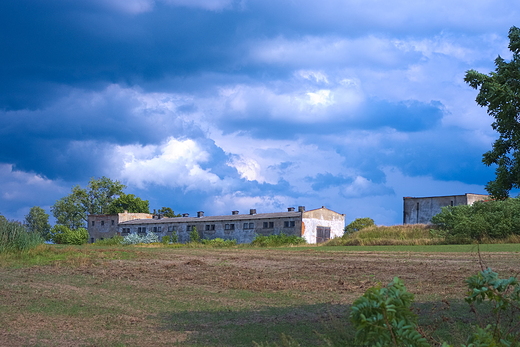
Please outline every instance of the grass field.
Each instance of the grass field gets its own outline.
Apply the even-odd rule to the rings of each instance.
[[[246,248],[217,249],[199,248],[59,246],[43,246],[24,256],[0,256],[0,346],[253,346],[255,342],[264,346],[281,344],[282,336],[288,336],[303,346],[325,346],[327,340],[334,346],[353,346],[353,331],[348,321],[349,305],[368,288],[380,282],[385,284],[398,275],[416,297],[415,311],[419,312],[421,328],[437,338],[457,343],[463,342],[474,316],[462,300],[465,292],[464,279],[481,270],[481,262],[497,271],[502,277],[517,275],[520,268],[520,245],[497,244],[480,246],[480,255],[472,245],[452,246],[294,247],[272,249]]]

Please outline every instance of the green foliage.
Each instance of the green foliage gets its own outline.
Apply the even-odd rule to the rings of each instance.
[[[173,231],[171,236],[170,237],[170,242],[173,243],[178,243],[178,235],[176,231]]]
[[[56,224],[51,230],[51,239],[54,243],[59,244],[81,245],[87,243],[88,239],[88,231],[84,228],[71,229],[64,225]]]
[[[58,200],[51,208],[53,215],[56,219],[58,224],[64,225],[71,229],[76,229],[80,227],[84,227],[87,221],[87,215],[92,214],[107,214],[109,206],[116,197],[123,194],[124,185],[118,181],[114,181],[104,176],[98,179],[91,178],[86,189],[79,186],[73,187],[71,194]]]
[[[353,304],[350,318],[356,329],[356,341],[362,345],[375,346],[415,346],[419,347],[424,346],[429,346],[428,342],[417,330],[417,317],[410,309],[413,299],[413,294],[409,293],[400,279],[396,277],[387,287],[383,288],[378,286],[368,289],[362,297],[357,299]]]
[[[487,107],[487,113],[495,119],[491,126],[499,133],[499,137],[494,143],[492,149],[483,155],[483,163],[488,166],[497,164],[495,180],[488,183],[486,189],[490,194],[499,199],[507,198],[510,190],[514,188],[520,188],[520,165],[518,149],[520,148],[520,129],[517,116],[520,112],[520,100],[517,96],[520,92],[520,29],[512,26],[509,31],[509,48],[513,54],[511,61],[507,62],[499,56],[495,60],[495,71],[488,75],[472,70],[467,71],[464,80],[472,87],[479,90],[476,100],[477,104],[483,107]]]
[[[259,247],[274,247],[290,245],[296,245],[305,244],[306,240],[302,237],[291,235],[287,235],[283,233],[278,234],[280,235],[273,235],[263,236],[259,235],[255,237],[255,238],[251,243],[251,245]]]
[[[358,218],[356,219],[345,227],[345,235],[355,232],[359,231],[368,227],[376,225],[373,219],[366,217],[364,218]]]
[[[50,229],[51,227],[48,221],[49,216],[43,209],[38,206],[35,206],[30,209],[29,213],[25,217],[25,224],[29,232],[39,233],[45,240],[50,241]]]
[[[161,239],[161,243],[165,245],[168,245],[170,242],[170,236],[163,236]]]
[[[353,303],[350,318],[356,330],[356,340],[360,345],[377,346],[408,346],[413,347],[430,346],[425,337],[420,334],[417,328],[417,316],[410,310],[413,299],[413,295],[407,291],[403,283],[397,277],[386,287],[377,286],[367,290],[364,295]],[[477,326],[462,347],[520,347],[520,286],[516,277],[501,279],[489,268],[467,279],[468,291],[465,301],[472,306],[472,312],[479,312],[475,309],[474,304],[481,304],[485,301],[491,302],[494,316],[492,323],[485,326]],[[442,347],[450,347],[445,342]],[[484,322],[483,318],[478,320]]]
[[[94,245],[99,246],[113,246],[122,245],[124,240],[123,236],[117,235],[114,236],[110,238],[101,240],[97,240],[94,244]]]
[[[201,238],[196,227],[194,225],[189,233],[190,242],[196,243],[200,243],[201,242]]]
[[[149,213],[149,200],[143,200],[133,194],[128,194],[122,193],[119,197],[113,200],[109,205],[106,211],[107,214],[113,214],[122,213],[125,211],[132,213]]]
[[[442,208],[442,212],[432,217],[432,223],[443,232],[447,239],[467,239],[480,241],[487,238],[492,239],[502,239],[512,235],[520,235],[520,198],[510,198],[510,199],[495,201],[476,202],[472,205],[449,206]]]
[[[468,340],[468,346],[481,346],[488,341],[494,341],[496,346],[520,346],[520,332],[518,329],[520,313],[520,287],[518,279],[514,277],[510,277],[506,279],[500,279],[497,274],[489,268],[473,276],[469,277],[466,281],[469,290],[465,299],[470,305],[477,304],[481,304],[487,300],[492,303],[494,318],[494,322],[486,327],[480,327],[476,334]],[[473,312],[478,312],[474,308]]]
[[[202,242],[203,244],[208,246],[220,248],[221,247],[230,247],[235,246],[237,245],[237,241],[233,239],[234,240],[225,240],[221,238],[210,239],[203,239]]]
[[[157,211],[157,214],[161,215],[168,218],[180,217],[182,215],[180,214],[175,214],[175,212],[169,207],[163,207]]]
[[[28,231],[24,226],[17,222],[8,220],[4,218],[0,218],[0,253],[15,252],[25,252],[45,242],[39,233]]]

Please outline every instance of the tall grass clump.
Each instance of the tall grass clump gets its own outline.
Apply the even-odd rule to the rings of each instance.
[[[0,253],[15,252],[24,252],[36,247],[44,242],[44,240],[40,234],[35,232],[29,232],[24,226],[17,222],[0,219]]]
[[[343,237],[330,240],[324,245],[331,246],[339,246],[337,245],[351,246],[362,245],[360,246],[391,245],[423,245],[440,244],[444,243],[444,238],[431,231],[431,225],[421,224],[405,224],[407,225],[383,226],[373,226],[367,227],[357,232],[344,234]]]
[[[124,237],[119,235],[116,235],[111,238],[101,240],[97,240],[93,245],[100,246],[113,246],[122,245],[123,243]]]
[[[235,239],[229,240],[225,240],[221,238],[217,238],[213,239],[202,239],[201,241],[204,245],[212,247],[221,248],[228,247],[232,247],[237,245],[237,241]]]
[[[252,246],[261,247],[275,247],[291,245],[298,245],[305,244],[306,240],[301,237],[293,235],[287,235],[283,233],[278,234],[280,235],[273,235],[263,236],[259,235],[255,237],[255,238],[251,243]]]

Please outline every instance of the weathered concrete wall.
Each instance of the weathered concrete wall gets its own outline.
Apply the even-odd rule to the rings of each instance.
[[[317,231],[318,227],[330,227],[330,238],[343,236],[345,224],[345,215],[336,212],[323,207],[322,208],[303,212],[302,217],[303,226],[302,231],[302,237],[309,243],[317,243]]]
[[[441,212],[442,207],[449,206],[470,205],[477,201],[489,199],[489,195],[475,194],[467,194],[463,195],[442,196],[432,197],[403,197],[403,224],[429,224],[433,216]]]
[[[92,243],[96,241],[102,239],[110,238],[118,234],[119,230],[119,223],[126,221],[138,219],[152,219],[153,215],[145,213],[122,213],[110,215],[106,214],[102,215],[89,215],[87,218],[88,225],[87,228],[89,235],[89,242]]]

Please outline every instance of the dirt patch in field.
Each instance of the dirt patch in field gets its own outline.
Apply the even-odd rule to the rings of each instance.
[[[104,346],[123,345],[132,346],[185,344],[191,335],[202,331],[177,331],[159,326],[160,312],[188,312],[207,309],[208,305],[240,310],[246,307],[251,310],[272,306],[291,306],[293,299],[304,306],[318,303],[349,304],[377,282],[386,284],[395,276],[399,276],[419,302],[463,297],[465,289],[464,279],[480,271],[481,261],[476,253],[320,252],[311,250],[295,251],[244,249],[205,250],[173,249],[149,249],[131,260],[108,260],[84,261],[75,264],[65,261],[48,266],[37,266],[19,269],[0,269],[0,346],[36,345],[45,346]],[[520,264],[519,255],[511,253],[487,253],[482,256],[483,263],[500,273],[501,277],[516,275]],[[264,296],[269,293],[278,294],[288,293],[294,297],[286,303]],[[244,300],[235,292],[249,293]],[[296,324],[298,317],[310,314],[303,311],[294,318]]]

